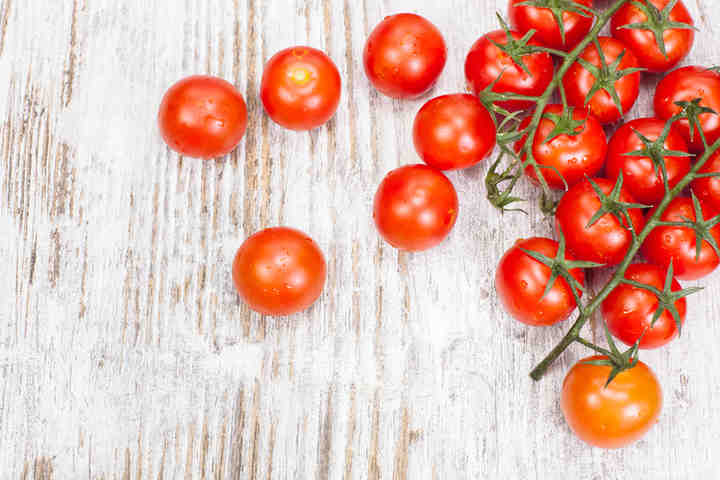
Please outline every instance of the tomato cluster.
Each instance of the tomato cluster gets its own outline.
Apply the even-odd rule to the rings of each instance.
[[[386,174],[374,196],[373,217],[380,236],[395,248],[421,252],[445,241],[458,217],[458,195],[445,172],[479,165],[499,144],[502,155],[514,156],[518,171],[543,189],[543,199],[554,190],[563,192],[553,211],[559,241],[540,237],[518,240],[500,260],[495,279],[498,298],[511,316],[527,325],[546,326],[565,321],[578,307],[585,287],[585,268],[620,265],[621,278],[601,302],[611,350],[589,345],[603,355],[587,358],[572,367],[562,386],[561,408],[572,430],[589,444],[610,448],[624,446],[642,436],[658,418],[663,398],[653,371],[636,359],[637,348],[659,348],[677,337],[686,315],[686,294],[677,281],[703,278],[719,265],[720,227],[714,219],[720,204],[720,154],[714,155],[691,184],[692,195],[668,196],[692,172],[694,155],[699,155],[720,136],[720,74],[712,69],[690,66],[673,71],[658,84],[654,98],[655,117],[635,119],[619,126],[608,140],[605,127],[621,120],[638,99],[642,72],[666,73],[689,53],[694,38],[693,21],[681,0],[641,0],[624,2],[611,17],[611,36],[599,36],[600,24],[592,0],[508,0],[510,25],[478,37],[465,58],[464,71],[468,91],[442,95],[427,100],[417,113],[412,130],[415,149],[423,163],[402,166]],[[282,227],[262,230],[249,237],[238,250],[231,270],[235,286],[250,308],[266,315],[289,315],[310,307],[323,292],[326,273],[325,257],[315,241],[298,230]],[[197,76],[183,79],[169,89],[160,105],[159,126],[166,143],[182,155],[210,158],[226,154],[240,142],[248,122],[244,99],[231,84],[213,77]],[[416,14],[402,13],[386,17],[369,33],[362,59],[368,81],[380,93],[396,99],[417,99],[432,89],[447,63],[447,47],[441,31],[428,20]],[[275,53],[265,65],[260,90],[262,105],[271,119],[287,129],[302,131],[319,127],[334,115],[341,97],[341,77],[330,57],[312,47],[296,46]],[[623,355],[616,348],[610,334],[633,348]],[[647,262],[629,263],[628,256],[640,249]],[[511,134],[498,135],[508,123],[516,126]],[[556,88],[560,94],[555,103],[547,103]],[[641,236],[646,224],[655,228]]]

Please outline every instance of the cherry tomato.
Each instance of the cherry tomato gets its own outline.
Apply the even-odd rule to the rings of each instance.
[[[644,349],[651,349],[660,347],[668,343],[678,335],[676,323],[670,311],[664,309],[653,324],[653,318],[659,306],[658,297],[649,291],[621,282],[602,303],[602,314],[611,333],[617,338],[629,346],[634,345],[642,334],[639,346]],[[651,264],[633,264],[627,268],[624,277],[642,284],[652,286],[663,292],[667,273],[667,269]],[[681,298],[673,303],[678,312],[681,323],[684,323],[686,312],[686,298]],[[681,286],[673,277],[671,287],[672,292],[681,290]]]
[[[297,46],[282,50],[271,57],[265,66],[262,77],[260,94],[265,110],[272,120],[285,128],[300,131],[313,129],[323,124],[333,116],[339,104],[341,92],[341,80],[338,70],[330,58],[320,50],[304,46]]]
[[[416,116],[413,127],[413,137],[416,151],[425,163],[441,170],[452,170],[465,168],[477,164],[491,152],[495,145],[496,139],[495,126],[492,118],[480,101],[475,96],[468,94],[454,94],[437,97],[425,103]]]
[[[661,51],[653,31],[646,29],[625,28],[631,25],[644,24],[648,23],[648,15],[633,2],[625,3],[613,16],[611,20],[611,30],[613,36],[624,43],[637,57],[640,66],[652,72],[664,72],[672,68],[690,52],[694,39],[693,21],[683,2],[679,1],[672,9],[668,17],[668,21],[688,24],[690,28],[670,28],[662,30],[665,54]],[[671,0],[649,0],[651,5],[662,11]],[[648,4],[648,0],[640,0],[638,4]]]
[[[583,14],[566,10],[562,12],[562,21],[565,35],[564,40],[555,17],[549,8],[523,5],[527,0],[509,0],[509,17],[511,24],[519,33],[524,34],[532,29],[536,30],[533,39],[545,46],[556,49],[568,51],[573,49],[589,32],[593,23],[593,17],[590,13]],[[582,6],[593,7],[593,0],[574,0],[574,3],[578,4],[578,8],[582,10]],[[539,5],[551,5],[551,1],[546,0],[538,2]]]
[[[377,228],[382,237],[393,246],[401,250],[416,251],[428,249],[442,242],[453,228],[457,217],[458,201],[456,191],[452,184],[442,172],[422,164],[400,167],[388,173],[381,183],[375,196],[373,217]]]
[[[561,198],[556,211],[556,228],[564,234],[568,249],[580,260],[612,265],[620,263],[626,254],[632,242],[632,235],[624,218],[622,224],[613,214],[605,213],[592,226],[586,227],[593,216],[601,207],[601,202],[590,181],[586,179],[572,187]],[[642,210],[632,207],[628,212],[635,231],[639,233],[645,225]],[[595,178],[594,181],[605,195],[609,196],[615,185],[613,181],[602,178]],[[624,203],[635,203],[635,200],[626,189],[622,188],[618,200]]]
[[[720,213],[720,177],[708,177],[706,178],[699,178],[692,181],[691,186],[693,192],[702,202],[707,204]],[[720,172],[720,151],[716,151],[706,162],[698,173],[716,173]]]
[[[228,82],[220,78],[208,76],[190,76],[179,81],[170,87],[163,97],[159,110],[158,122],[161,135],[169,147],[182,155],[207,159],[222,156],[230,152],[241,140],[245,132],[247,124],[247,111],[245,102],[241,94]]]
[[[390,97],[408,99],[417,98],[431,89],[435,84],[445,65],[447,57],[446,45],[441,33],[430,21],[418,15],[407,13],[402,13],[387,17],[374,28],[366,42],[363,54],[364,69],[369,80],[378,91]]]
[[[605,387],[612,367],[600,365],[591,365],[584,362],[606,359],[602,356],[592,356],[579,361],[570,369],[563,383],[561,395],[561,409],[570,428],[580,439],[591,445],[603,448],[618,448],[631,444],[644,436],[657,421],[663,405],[662,391],[656,376],[645,363],[639,360],[635,367],[621,372]]]
[[[279,316],[292,314],[308,308],[321,295],[326,279],[326,263],[322,252],[316,243],[301,231],[285,227],[276,227],[262,230],[249,237],[238,250],[233,263],[232,274],[235,286],[240,295],[250,308],[263,314]]]
[[[602,124],[615,122],[631,109],[639,95],[640,72],[634,72],[619,78],[613,83],[619,98],[623,112],[619,112],[617,106],[608,92],[603,89],[596,91],[587,104],[589,111],[596,116]],[[575,62],[563,77],[562,81],[567,97],[568,102],[572,105],[579,108],[586,106],[586,98],[590,92],[596,80],[594,75],[579,62]],[[624,51],[625,53],[617,68],[618,72],[625,69],[638,67],[637,59],[633,53],[625,47],[623,43],[610,37],[600,36],[598,40],[607,64],[611,65]],[[602,69],[601,58],[594,43],[592,43],[585,48],[580,57],[598,69]]]
[[[653,142],[659,138],[665,126],[665,121],[654,118],[640,118],[624,124],[615,133],[609,142],[606,169],[606,176],[615,181],[622,170],[624,186],[638,202],[650,205],[656,204],[663,198],[665,191],[663,180],[662,171],[659,165],[655,165],[649,156],[629,156],[625,154],[647,149],[637,132]],[[664,156],[669,186],[674,187],[689,171],[691,167],[690,157],[685,156]],[[671,129],[662,147],[669,151],[689,152],[687,144],[676,128]]]
[[[573,109],[572,120],[581,123],[574,129],[575,135],[562,134],[555,137],[548,142],[546,140],[556,126],[555,116],[563,116],[563,105],[549,105],[545,109],[534,138],[532,150],[533,156],[538,164],[553,167],[561,174],[562,179],[555,170],[543,168],[541,172],[546,181],[551,188],[560,189],[566,188],[563,177],[569,188],[587,177],[592,177],[599,173],[603,166],[607,149],[607,143],[605,134],[601,125],[594,116],[589,114],[585,109]],[[539,183],[535,169],[531,166],[527,166],[525,172],[535,183]],[[515,150],[519,153],[526,141],[527,136],[523,136],[515,145]],[[526,117],[520,126],[520,130],[526,128],[531,121],[531,117]],[[526,155],[522,154],[523,161]]]
[[[495,284],[498,296],[507,312],[517,320],[528,325],[539,326],[551,325],[567,319],[577,305],[570,286],[564,278],[558,276],[547,295],[543,296],[551,275],[551,268],[530,256],[521,249],[538,252],[550,258],[557,258],[558,242],[547,238],[534,237],[527,239],[520,239],[503,256],[496,271]],[[569,272],[580,284],[584,285],[584,272],[580,269],[573,269]],[[571,255],[565,254],[566,260],[574,260]]]
[[[465,74],[469,89],[477,95],[500,76],[499,80],[493,86],[492,91],[499,93],[513,93],[531,96],[541,95],[553,79],[553,66],[552,59],[548,53],[540,52],[525,55],[521,58],[531,75],[527,74],[511,57],[497,47],[493,42],[502,45],[507,44],[507,36],[503,30],[496,30],[481,37],[473,44],[465,62]],[[529,108],[533,102],[521,100],[496,101],[496,105],[509,110],[520,110]],[[516,40],[523,37],[516,32],[511,32],[512,38]],[[530,40],[529,45],[538,45],[536,41]]]
[[[698,98],[701,99],[699,105],[720,112],[720,74],[713,70],[709,70],[703,67],[687,66],[675,70],[662,79],[655,90],[654,103],[655,115],[665,120],[681,112],[682,107],[675,102],[690,102]],[[720,137],[720,115],[716,113],[701,113],[699,117],[700,125],[709,146]],[[691,139],[689,123],[684,118],[675,124],[688,143],[692,152],[699,153],[703,151],[704,147],[697,126],[694,130]]]
[[[672,260],[674,275],[681,280],[696,280],[709,274],[717,268],[720,260],[712,247],[706,240],[702,240],[700,255],[696,255],[696,232],[690,228],[679,226],[658,226],[647,236],[642,246],[642,253],[649,262],[668,268]],[[663,221],[696,221],[696,217],[692,199],[685,197],[676,197],[670,203],[659,219]],[[704,219],[707,220],[715,216],[716,212],[706,204],[701,204],[701,209]],[[710,232],[716,243],[720,246],[720,226],[716,225]],[[648,217],[655,213],[654,209],[648,213]]]

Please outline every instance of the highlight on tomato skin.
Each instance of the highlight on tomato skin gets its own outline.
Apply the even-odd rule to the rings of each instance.
[[[314,129],[324,124],[336,113],[341,97],[341,78],[338,70],[334,63],[323,51],[307,46],[294,46],[280,51],[271,57],[265,66],[261,80],[260,95],[265,110],[274,122],[290,130],[301,131]]]
[[[410,13],[398,13],[384,18],[370,33],[363,50],[363,64],[366,75],[371,84],[381,93],[392,98],[411,99],[420,97],[433,87],[444,68],[447,58],[447,49],[444,38],[436,26],[422,16]]]
[[[663,406],[663,397],[661,388],[657,378],[651,369],[641,361],[634,367],[620,373],[606,386],[611,370],[609,366],[588,364],[587,362],[608,359],[602,356],[593,356],[582,359],[571,368],[563,381],[560,406],[569,427],[580,439],[590,445],[602,448],[613,449],[627,446],[641,439],[657,422]]]
[[[232,276],[235,287],[242,298],[250,308],[262,314],[278,316],[290,315],[307,309],[316,301],[323,291],[327,274],[326,262],[323,253],[315,241],[301,231],[286,227],[271,227],[257,232],[246,239],[238,250],[232,265]]]
[[[437,246],[448,236],[456,221],[458,212],[458,198],[455,188],[448,178],[440,171],[423,164],[417,164],[400,167],[388,173],[382,181],[374,197],[373,218],[378,231],[385,241],[396,248],[408,251],[421,251]]]
[[[654,318],[657,310],[660,306],[657,297],[654,293],[626,283],[620,283],[601,304],[602,315],[612,335],[630,347],[640,340],[639,349],[653,349],[661,347],[667,344],[678,336],[679,332],[674,318],[669,310],[664,309],[658,318]],[[665,268],[650,263],[637,263],[629,266],[625,273],[624,278],[653,287],[663,292],[668,272]],[[685,322],[687,304],[685,298],[680,298],[674,302],[681,325]],[[683,289],[673,276],[671,282],[671,292],[677,292]]]
[[[532,326],[548,326],[566,320],[577,307],[575,299],[570,286],[564,278],[558,277],[549,291],[544,294],[551,276],[551,269],[522,250],[534,251],[551,258],[556,258],[559,245],[557,241],[548,238],[534,237],[519,240],[503,255],[498,265],[495,276],[495,287],[504,309],[517,321]],[[582,269],[573,269],[569,273],[583,286],[586,278]],[[574,260],[573,256],[566,253],[566,260]],[[578,292],[581,297],[583,292]]]
[[[592,27],[594,16],[589,13],[584,14],[574,11],[564,11],[561,18],[564,29],[564,39],[555,17],[549,8],[539,7],[526,4],[526,0],[509,0],[508,15],[512,28],[522,34],[532,30],[537,31],[532,38],[540,44],[557,50],[570,51],[586,36]],[[573,0],[581,12],[583,7],[593,7],[593,0]]]
[[[611,20],[611,28],[612,36],[626,44],[635,55],[640,66],[655,74],[667,71],[675,67],[680,61],[686,57],[693,45],[695,33],[693,20],[682,0],[676,2],[668,18],[668,22],[687,24],[687,28],[671,28],[663,29],[662,37],[665,51],[661,50],[654,32],[648,29],[626,28],[631,25],[643,24],[648,22],[648,15],[638,5],[651,5],[662,12],[672,0],[642,0],[637,4],[628,1],[614,14]]]
[[[522,60],[527,68],[527,72],[508,55],[494,44],[504,45],[508,44],[508,38],[504,30],[495,30],[480,37],[472,46],[465,60],[465,76],[469,90],[476,95],[480,94],[482,90],[494,83],[492,91],[496,93],[512,93],[530,96],[539,96],[544,92],[552,81],[554,72],[553,60],[547,52],[536,52],[522,56]],[[524,110],[533,106],[532,102],[525,100],[516,100],[497,101],[495,105],[510,111]],[[517,32],[511,32],[511,37],[515,40],[519,40],[522,36]],[[539,45],[535,40],[530,40],[528,45]]]
[[[243,137],[247,126],[247,108],[243,97],[232,84],[218,77],[202,75],[196,75],[181,79],[169,88],[163,97],[158,111],[158,124],[161,135],[168,146],[182,155],[198,158],[209,159],[222,156],[233,150]]]
[[[450,94],[433,98],[424,104],[418,112],[413,123],[413,138],[415,149],[423,161],[430,166],[442,170],[455,170],[470,167],[479,163],[491,153],[496,143],[495,125],[491,116],[477,97],[469,94]]]

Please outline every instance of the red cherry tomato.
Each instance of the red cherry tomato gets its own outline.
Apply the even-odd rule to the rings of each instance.
[[[571,187],[561,198],[556,211],[556,228],[564,234],[568,248],[578,260],[590,261],[610,265],[616,265],[622,261],[632,242],[632,235],[625,219],[621,222],[612,214],[606,213],[591,226],[586,226],[601,206],[601,200],[587,179]],[[628,212],[635,231],[639,233],[645,225],[642,210],[633,208]],[[616,182],[602,178],[595,178],[594,181],[603,193],[609,196]],[[623,187],[620,192],[619,201],[626,203],[635,203],[635,199]]]
[[[640,72],[634,72],[615,81],[614,86],[618,94],[622,111],[620,112],[609,93],[602,89],[594,93],[587,105],[590,112],[595,115],[602,124],[606,124],[616,121],[629,111],[634,104],[639,94]],[[586,105],[586,98],[595,83],[595,76],[578,62],[575,62],[563,77],[562,81],[567,97],[568,102],[575,107],[581,108]],[[610,37],[600,36],[598,40],[607,64],[611,65],[624,51],[625,53],[617,68],[618,71],[639,66],[636,57],[623,43]],[[603,67],[596,45],[592,43],[585,48],[580,57],[597,68]]]
[[[477,95],[500,76],[499,80],[493,86],[492,91],[499,93],[513,93],[531,96],[541,95],[553,79],[553,66],[552,59],[548,53],[540,52],[525,55],[521,58],[530,73],[530,75],[514,62],[511,57],[497,47],[492,42],[502,45],[507,44],[507,36],[503,30],[496,30],[481,37],[473,44],[465,62],[465,74],[469,89]],[[495,102],[499,106],[508,110],[520,110],[528,108],[533,105],[530,101],[518,100]],[[513,39],[519,40],[522,36],[516,32],[511,32]],[[530,40],[529,45],[538,45],[537,42]]]
[[[447,57],[447,49],[441,33],[431,22],[416,14],[403,13],[387,17],[374,28],[366,42],[363,54],[363,62],[366,75],[376,89],[388,97],[409,99],[421,96],[433,87],[445,65]]]
[[[179,81],[170,87],[164,96],[159,109],[158,122],[161,134],[168,146],[182,155],[207,159],[222,156],[231,151],[241,140],[245,132],[247,124],[247,111],[245,102],[241,94],[228,82],[219,78],[208,76],[190,76]]]
[[[425,163],[441,170],[452,170],[465,168],[477,164],[491,152],[495,145],[496,139],[495,126],[492,118],[480,101],[475,96],[468,94],[455,94],[436,97],[424,104],[416,116],[413,127],[413,137],[416,151]]]
[[[545,46],[556,49],[568,51],[573,49],[589,32],[593,23],[593,14],[583,14],[567,10],[562,12],[562,22],[565,34],[564,41],[556,19],[551,10],[547,8],[526,5],[526,0],[509,0],[509,17],[512,27],[523,35],[532,29],[536,30],[533,39]],[[573,0],[581,10],[582,6],[593,7],[593,0]],[[551,4],[548,2],[539,2],[539,4]]]
[[[546,288],[551,276],[551,269],[520,249],[538,252],[550,258],[557,258],[558,243],[552,239],[536,237],[519,240],[503,256],[496,271],[495,284],[498,295],[506,311],[517,320],[528,325],[539,326],[551,325],[567,319],[577,305],[570,286],[564,278],[558,277],[547,294],[543,297]],[[573,269],[570,273],[580,284],[584,285],[584,272],[580,269]],[[567,260],[574,260],[571,255],[565,254]]]
[[[304,233],[294,229],[285,227],[263,229],[249,237],[238,250],[233,263],[232,274],[235,286],[240,295],[250,308],[263,314],[279,316],[292,314],[304,310],[314,303],[322,292],[326,277],[326,263],[322,252],[316,243]]]
[[[621,282],[602,303],[602,313],[610,331],[614,336],[629,346],[634,345],[642,334],[639,346],[644,349],[651,349],[663,346],[679,335],[676,324],[671,312],[665,309],[653,323],[653,318],[659,306],[658,297],[649,291]],[[627,268],[624,278],[651,286],[663,292],[667,272],[664,268],[651,264],[633,264]],[[684,323],[686,312],[686,298],[681,298],[673,303],[678,312],[681,323]],[[672,292],[681,290],[681,286],[673,277],[671,287]]]
[[[668,268],[672,260],[674,275],[681,280],[694,280],[704,277],[716,269],[720,260],[712,247],[706,240],[702,240],[700,256],[696,256],[696,236],[695,231],[686,227],[676,226],[658,226],[647,236],[642,246],[642,253],[649,262]],[[659,219],[663,221],[696,221],[696,217],[692,199],[684,197],[676,197],[670,203]],[[716,212],[707,205],[701,203],[701,209],[704,219],[707,220],[715,216]],[[716,225],[710,232],[716,243],[720,246],[720,226]],[[648,217],[655,213],[654,209],[647,213]]]
[[[691,186],[692,190],[701,202],[705,203],[712,207],[716,211],[720,212],[720,177],[708,177],[706,178],[699,178],[692,181]],[[706,162],[698,173],[720,173],[720,151],[716,151]]]
[[[260,94],[265,110],[273,121],[286,128],[300,131],[313,129],[327,122],[334,114],[339,104],[341,92],[341,80],[338,70],[330,58],[320,50],[304,46],[297,46],[282,50],[271,57],[265,66],[261,83]]]
[[[567,422],[573,432],[586,443],[600,448],[618,448],[629,445],[643,437],[657,421],[663,405],[662,391],[657,378],[645,363],[639,360],[635,367],[621,372],[606,386],[611,370],[609,366],[587,364],[587,362],[608,359],[602,356],[592,356],[581,360],[572,367],[563,382],[560,406]]]
[[[615,181],[622,170],[624,186],[638,202],[652,206],[662,200],[665,190],[660,166],[654,166],[653,161],[648,156],[628,156],[627,153],[643,150],[646,148],[637,132],[653,142],[659,138],[665,126],[665,121],[654,118],[640,118],[624,124],[615,133],[609,142],[606,169],[606,176]],[[664,156],[668,181],[670,188],[674,187],[689,171],[691,167],[690,158],[685,156]],[[677,129],[672,127],[663,145],[664,149],[670,151],[689,152],[687,144]]]
[[[699,105],[713,110],[720,113],[720,74],[702,67],[688,66],[675,70],[662,79],[655,90],[654,103],[655,114],[664,121],[681,112],[681,108],[675,102],[691,102],[697,98],[701,99]],[[701,128],[709,145],[716,141],[720,136],[720,115],[716,113],[701,113],[699,117]],[[703,152],[704,148],[697,126],[694,130],[691,139],[689,123],[684,118],[675,124],[688,143],[692,152],[698,153]]]
[[[388,173],[381,183],[374,199],[374,221],[379,232],[386,241],[396,248],[411,251],[418,251],[428,249],[442,242],[453,228],[457,217],[458,201],[456,191],[452,184],[442,172],[422,164],[400,167]]]
[[[607,149],[607,142],[603,128],[596,118],[583,109],[573,109],[572,120],[583,122],[574,130],[576,135],[561,134],[546,142],[548,136],[556,126],[556,122],[546,115],[563,115],[563,105],[549,105],[545,109],[534,138],[532,150],[534,158],[538,164],[553,167],[561,174],[562,178],[558,175],[556,171],[548,168],[541,169],[541,173],[551,188],[560,189],[566,188],[562,180],[563,177],[569,188],[587,177],[593,177],[600,172],[603,166]],[[524,171],[535,183],[539,183],[535,169],[528,165]],[[519,153],[526,141],[527,136],[523,136],[515,145],[515,150]],[[531,117],[526,117],[520,125],[520,129],[526,128],[531,121]],[[522,154],[523,161],[526,155]]]
[[[613,16],[611,20],[611,30],[613,36],[624,43],[637,57],[640,66],[652,72],[664,72],[672,68],[690,52],[694,39],[694,30],[690,28],[670,28],[663,30],[662,36],[665,50],[665,54],[661,51],[653,31],[645,29],[625,28],[631,25],[644,24],[648,23],[648,15],[633,2],[627,2]],[[692,26],[694,22],[683,2],[679,0],[669,13],[668,21],[682,23]],[[650,4],[662,11],[671,0],[650,0]],[[648,0],[640,0],[638,4],[647,4]]]

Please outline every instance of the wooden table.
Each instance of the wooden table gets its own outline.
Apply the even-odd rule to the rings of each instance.
[[[493,291],[493,271],[500,256],[519,236],[548,235],[552,229],[532,203],[528,215],[501,215],[485,200],[485,165],[450,175],[459,192],[461,207],[457,226],[443,246],[423,254],[400,254],[379,239],[371,219],[371,199],[382,176],[393,167],[418,161],[411,142],[412,118],[424,100],[399,102],[378,95],[367,83],[360,60],[367,32],[389,12],[417,11],[439,25],[449,46],[448,64],[433,95],[463,90],[463,59],[474,39],[497,26],[493,11],[505,11],[506,0],[308,0],[2,0],[0,10],[0,359],[0,479],[340,478],[345,479],[682,479],[711,478],[720,471],[720,348],[720,275],[702,282],[708,289],[692,298],[684,336],[668,349],[642,354],[661,379],[666,400],[660,422],[641,442],[620,451],[589,449],[569,432],[557,403],[564,372],[585,352],[573,347],[540,383],[531,382],[526,373],[562,335],[564,326],[532,330],[505,316]],[[329,275],[324,295],[308,312],[287,318],[264,318],[247,310],[234,291],[229,273],[233,254],[245,237],[262,227],[283,224],[303,229],[316,239],[327,255]],[[174,81],[193,72],[218,75],[235,83],[248,100],[250,124],[245,139],[233,154],[213,162],[182,158],[167,149],[159,137],[154,119],[162,93]],[[310,133],[294,133],[278,127],[263,114],[257,93],[264,62],[279,48],[305,43],[326,50],[340,69],[344,84],[340,110],[330,123]],[[713,0],[685,0],[700,28],[689,63],[720,64],[720,15]],[[649,78],[631,117],[650,114],[651,90],[658,78]],[[601,336],[597,321],[589,335]],[[521,193],[538,195],[528,184]]]

